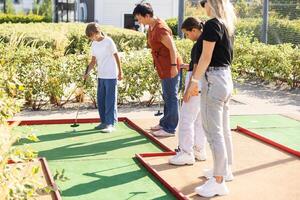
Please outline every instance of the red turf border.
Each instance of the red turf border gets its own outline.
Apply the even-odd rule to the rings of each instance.
[[[127,123],[129,126],[141,134],[142,134],[148,138],[160,147],[165,152],[159,153],[147,153],[137,154],[135,155],[138,161],[156,178],[162,183],[164,187],[168,189],[177,199],[182,200],[187,200],[188,198],[174,187],[171,186],[164,178],[159,175],[157,171],[148,164],[143,158],[144,157],[151,157],[166,156],[175,155],[176,153],[169,148],[158,140],[153,136],[141,128],[133,122],[127,118],[125,117],[119,117],[118,121]],[[30,125],[35,125],[58,124],[71,124],[75,123],[75,119],[52,119],[48,120],[26,120],[20,121],[19,126]],[[77,119],[77,123],[97,123],[99,122],[99,118],[80,118],[82,119]],[[52,186],[55,186],[55,183],[53,181],[52,177],[49,172],[47,176]],[[55,197],[56,199],[54,200],[61,200],[60,194],[58,192],[59,196],[60,197]],[[8,121],[9,125],[17,121]],[[45,161],[45,167],[48,171],[48,167]]]
[[[286,152],[294,155],[298,157],[300,157],[300,152],[292,149],[288,147],[273,141],[267,138],[260,135],[249,130],[240,126],[237,126],[236,132],[237,131],[244,134],[249,136],[254,137],[254,138],[264,142],[265,143],[269,144],[277,148]]]
[[[157,171],[153,168],[152,169],[151,165],[146,162],[143,158],[145,157],[162,156],[168,156],[177,154],[174,152],[162,152],[164,153],[148,154],[136,154],[136,157],[146,169],[162,183],[176,198],[176,199],[181,200],[188,200],[188,199],[184,194],[179,191],[174,187],[169,184],[165,179],[161,177]]]
[[[47,184],[48,185],[50,186],[55,190],[53,191],[52,192],[54,199],[55,200],[62,200],[61,196],[58,189],[56,188],[58,188],[53,179],[46,160],[44,157],[39,157],[38,160],[41,164],[43,172],[45,175],[46,180]],[[8,164],[14,164],[15,162],[11,160],[10,161],[9,159]]]

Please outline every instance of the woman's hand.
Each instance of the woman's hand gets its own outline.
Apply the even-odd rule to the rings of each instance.
[[[199,92],[198,83],[197,83],[190,81],[190,82],[186,91],[184,94],[183,99],[184,102],[188,102],[190,98],[190,97],[194,96],[198,96],[199,94]]]

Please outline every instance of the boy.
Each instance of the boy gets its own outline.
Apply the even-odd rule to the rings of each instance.
[[[111,38],[103,34],[100,29],[98,24],[94,23],[87,24],[86,31],[85,30],[86,35],[92,42],[91,48],[92,52],[92,58],[88,68],[87,72],[84,76],[84,80],[87,78],[89,73],[94,67],[97,63],[97,77],[98,79],[97,96],[98,109],[101,121],[99,125],[94,128],[102,131],[100,132],[109,133],[114,130],[114,126],[117,121],[117,79],[122,81],[122,71],[117,49],[115,44]]]

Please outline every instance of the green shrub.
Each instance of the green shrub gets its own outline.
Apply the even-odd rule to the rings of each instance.
[[[300,20],[296,20],[278,19],[271,18],[269,21],[268,43],[269,44],[291,43],[296,45],[300,45]],[[261,36],[261,32],[262,20],[260,19],[248,18],[250,19],[241,19],[237,25],[237,33],[249,33],[253,32],[256,39],[260,40]]]
[[[172,19],[167,19],[166,22],[168,26],[169,26],[172,31],[173,35],[176,36],[178,35],[178,22],[177,18],[170,18]]]
[[[271,18],[269,22],[268,43],[270,44],[291,43],[296,45],[300,45],[300,20],[295,20],[279,19]],[[246,33],[250,35],[253,33],[254,38],[260,40],[261,36],[262,32],[261,34],[262,19],[258,18],[247,18],[245,19],[240,19],[237,24],[237,31],[236,29],[237,34],[241,34]],[[165,20],[175,36],[178,35],[177,30],[177,20],[178,19],[175,18],[171,19]]]
[[[61,30],[62,26],[58,26],[54,25],[53,30],[57,30],[66,34],[61,34],[60,45],[55,48],[50,48],[46,45],[42,46],[37,43],[27,44],[21,37],[11,36],[9,43],[0,43],[0,51],[6,54],[0,54],[1,74],[1,91],[2,99],[9,99],[9,102],[0,104],[1,105],[5,104],[7,108],[12,105],[15,99],[22,99],[26,101],[27,105],[36,110],[50,104],[61,106],[71,101],[74,94],[74,89],[82,87],[82,75],[90,58],[90,44],[82,34],[81,30],[74,31],[73,43],[67,43],[68,38],[72,38],[67,34],[71,31]],[[288,83],[289,86],[296,87],[299,82],[300,73],[299,58],[300,57],[299,48],[290,44],[274,45],[267,45],[260,43],[250,35],[239,33],[236,38],[234,52],[235,54],[232,69],[233,73],[235,79],[239,77],[247,78],[254,77],[269,81],[275,81],[280,80]],[[159,94],[160,82],[158,78],[152,62],[152,57],[149,49],[135,50],[141,49],[145,41],[145,35],[137,33],[137,37],[134,37],[134,33],[125,39],[121,39],[126,36],[122,33],[118,33],[112,32],[116,35],[110,35],[120,42],[116,44],[124,50],[121,61],[123,66],[124,75],[124,79],[119,86],[119,103],[125,103],[129,101],[141,101],[145,93],[149,95],[148,103],[151,104]],[[176,39],[175,42],[179,53],[185,63],[189,63],[190,59],[190,53],[193,42],[187,39],[181,40]],[[86,95],[91,98],[96,106],[96,73],[93,72],[87,82],[85,88]],[[15,112],[6,111],[2,116],[10,116]],[[69,28],[73,30],[76,26],[71,25]],[[110,27],[106,30],[103,26],[103,31],[111,30]],[[52,41],[50,37],[44,40]],[[121,41],[128,41],[127,45]],[[67,53],[65,53],[67,47],[69,48]],[[136,38],[136,40],[131,41],[132,38]],[[84,26],[80,25],[78,26],[84,28]],[[23,88],[21,91],[17,88]]]
[[[21,14],[8,14],[0,13],[0,24],[3,23],[22,23],[45,22],[50,21],[46,17],[38,15],[31,14],[27,15]]]
[[[292,44],[268,45],[261,43],[256,40],[252,41],[251,37],[246,37],[241,35],[236,37],[235,48],[234,52],[235,54],[233,64],[233,72],[243,77],[250,78],[258,78],[271,82],[275,82],[279,80],[285,82],[287,82],[289,86],[293,88],[296,87],[300,79],[300,64],[299,60],[300,54],[298,47],[294,48]]]
[[[87,48],[91,44],[88,40],[85,35],[85,30],[86,24],[80,23],[60,23],[56,24],[48,23],[37,23],[33,24],[0,24],[0,41],[7,43],[14,40],[21,38],[24,43],[30,46],[35,45],[36,47],[43,46],[64,52],[69,53],[79,53],[86,52]],[[103,32],[110,36],[115,42],[119,51],[138,50],[144,48],[146,45],[146,38],[144,34],[135,31],[124,29],[117,28],[110,26],[100,26]]]

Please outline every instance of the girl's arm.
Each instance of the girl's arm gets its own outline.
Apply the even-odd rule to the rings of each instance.
[[[86,77],[88,77],[91,70],[93,69],[96,64],[96,57],[94,56],[92,56],[92,58],[89,64],[88,63],[88,68],[86,74],[85,73],[83,77],[84,79],[84,80],[88,78]]]
[[[188,102],[193,92],[198,85],[198,82],[202,76],[203,76],[207,69],[211,61],[212,56],[215,45],[216,42],[212,42],[206,41],[204,39],[203,44],[202,53],[198,63],[197,67],[193,69],[193,74],[190,81],[187,89],[184,95],[183,100],[186,102]]]
[[[118,75],[118,80],[122,80],[123,78],[123,72],[122,71],[120,59],[118,53],[115,53],[113,54],[117,63],[118,67],[119,74]]]

